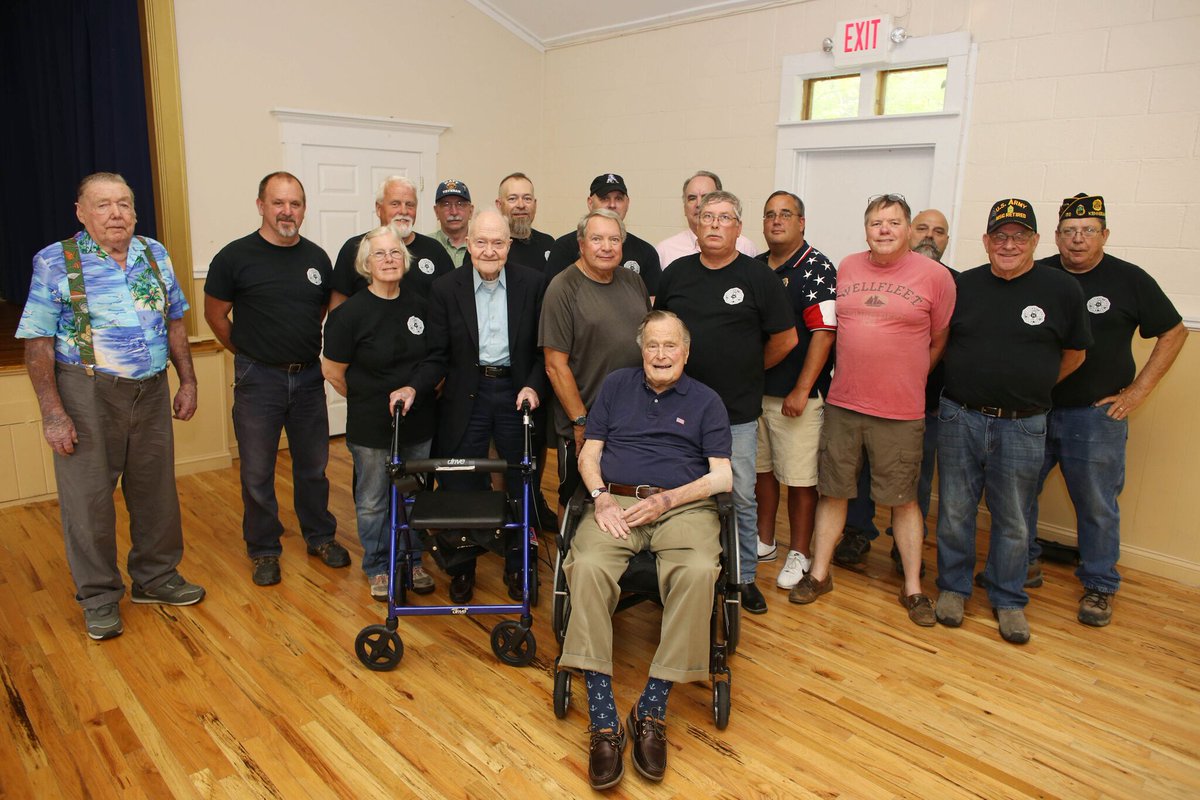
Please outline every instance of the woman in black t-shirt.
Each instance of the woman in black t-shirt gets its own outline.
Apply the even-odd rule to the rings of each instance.
[[[323,375],[347,401],[347,444],[355,466],[355,499],[358,533],[364,552],[362,567],[368,579],[372,596],[382,601],[387,599],[390,537],[390,482],[387,471],[392,439],[392,418],[388,408],[389,392],[412,382],[412,373],[426,354],[425,335],[426,302],[420,294],[400,288],[411,258],[397,231],[390,225],[371,230],[361,240],[354,268],[370,283],[329,314],[325,329]],[[428,457],[433,433],[433,398],[418,397],[401,425],[399,454],[404,460]],[[433,591],[434,581],[421,565],[420,552],[416,553],[412,590],[423,594]]]

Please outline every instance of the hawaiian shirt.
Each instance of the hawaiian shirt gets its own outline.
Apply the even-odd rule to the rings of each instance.
[[[165,307],[163,290],[145,253],[147,244],[152,250],[168,290],[170,319],[180,319],[188,307],[164,246],[153,239],[132,238],[124,270],[84,230],[73,236],[79,247],[97,371],[126,378],[143,379],[164,370],[169,357],[168,335],[163,313]],[[33,259],[33,273],[29,295],[15,337],[20,338],[54,337],[57,362],[81,365],[75,316],[71,303],[62,245],[57,242],[42,249]]]

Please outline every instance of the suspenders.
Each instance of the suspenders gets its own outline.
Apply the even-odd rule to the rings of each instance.
[[[87,303],[80,252],[78,243],[73,237],[61,241],[72,309],[74,317],[73,321],[81,362],[90,376],[95,365],[95,359],[91,321]],[[168,314],[170,305],[168,289],[160,269],[149,245],[144,237],[138,236],[138,240],[142,243],[152,271],[163,293],[163,308],[162,312],[164,325],[168,325]]]

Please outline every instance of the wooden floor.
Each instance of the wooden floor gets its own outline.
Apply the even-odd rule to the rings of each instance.
[[[7,798],[104,797],[185,798],[559,798],[591,795],[586,783],[586,712],[574,707],[562,722],[551,713],[552,671],[557,649],[549,624],[548,592],[536,613],[537,656],[529,668],[498,664],[488,644],[495,617],[401,618],[405,657],[395,672],[370,673],[350,651],[358,630],[383,618],[357,567],[332,571],[306,556],[289,511],[281,586],[253,587],[240,535],[240,499],[235,469],[180,478],[187,542],[183,573],[209,588],[203,604],[180,609],[122,603],[125,635],[103,643],[87,639],[64,561],[55,503],[0,510],[0,674],[4,688],[0,736],[0,796]],[[708,684],[680,685],[672,693],[669,716],[670,770],[663,784],[647,783],[630,768],[613,797],[679,798],[1196,798],[1200,788],[1200,595],[1194,590],[1128,569],[1113,625],[1097,631],[1074,621],[1078,587],[1067,568],[1052,565],[1027,610],[1034,638],[1023,648],[1001,642],[983,597],[972,597],[962,629],[916,629],[895,599],[898,586],[885,547],[877,544],[863,573],[835,570],[836,590],[810,607],[793,606],[773,584],[780,561],[759,569],[771,610],[763,617],[743,616],[743,643],[732,664],[733,712],[727,730],[714,729]],[[659,615],[644,606],[618,616],[616,685],[621,709],[635,701],[653,650]],[[357,558],[347,452],[335,441],[330,472],[342,540]],[[478,601],[498,602],[499,561],[481,563]],[[291,505],[286,454],[280,464],[281,497]],[[440,601],[448,581],[437,572]]]

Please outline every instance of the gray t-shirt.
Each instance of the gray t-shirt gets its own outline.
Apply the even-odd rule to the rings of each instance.
[[[643,281],[635,274],[625,269],[614,269],[612,283],[599,284],[586,276],[573,264],[553,278],[546,291],[539,328],[538,345],[568,353],[568,365],[574,376],[585,407],[591,407],[606,376],[615,369],[641,365],[641,354],[636,342],[637,328],[651,307]],[[562,437],[573,436],[573,425],[560,404],[555,402],[555,428]]]

